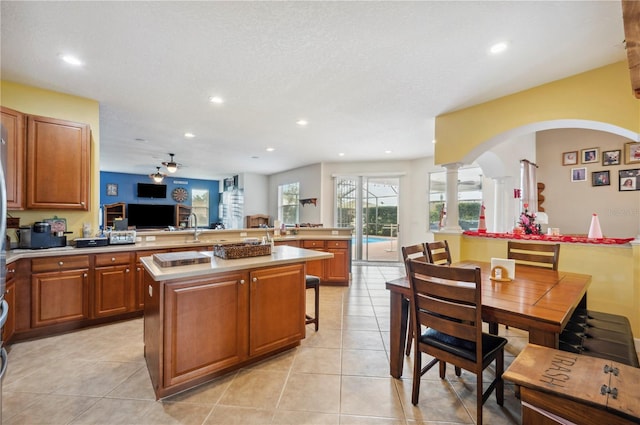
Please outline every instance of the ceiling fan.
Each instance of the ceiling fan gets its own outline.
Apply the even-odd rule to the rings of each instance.
[[[170,161],[166,162],[162,162],[162,163],[167,169],[170,173],[175,173],[177,170],[181,165],[181,164],[175,162],[174,159],[174,155],[173,153],[169,153],[170,157]]]
[[[156,183],[158,183],[162,182],[165,176],[166,175],[160,172],[160,167],[156,167],[157,171],[156,172],[149,175],[149,177],[153,179]]]

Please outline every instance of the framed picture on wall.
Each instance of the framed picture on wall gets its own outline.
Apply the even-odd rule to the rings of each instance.
[[[562,155],[562,164],[563,166],[570,165],[576,165],[578,162],[578,152],[576,151],[572,151],[568,152],[564,152]]]
[[[619,191],[633,191],[640,190],[640,169],[630,169],[626,170],[619,170]]]
[[[609,186],[610,184],[610,172],[608,171],[598,171],[596,172],[592,172],[592,186]]]
[[[585,149],[581,150],[581,163],[585,164],[588,163],[594,163],[599,161],[598,154],[600,149],[596,148],[588,148],[590,149]]]
[[[625,144],[624,150],[625,156],[625,164],[640,163],[640,142],[630,142]]]
[[[611,150],[609,151],[603,151],[602,156],[602,165],[607,166],[618,165],[620,164],[621,156],[621,150]]]
[[[572,168],[571,171],[571,182],[579,182],[586,181],[586,169],[585,167],[582,167],[578,168]]]
[[[106,187],[106,195],[109,196],[117,196],[118,194],[118,184],[108,183]]]

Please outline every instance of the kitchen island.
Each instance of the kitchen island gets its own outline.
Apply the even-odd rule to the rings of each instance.
[[[145,358],[157,399],[177,393],[228,372],[298,345],[305,336],[305,284],[306,262],[331,258],[332,254],[282,245],[274,247],[270,255],[229,260],[216,257],[210,252],[202,253],[211,257],[211,263],[171,267],[159,267],[152,257],[141,258],[144,269],[144,330]]]

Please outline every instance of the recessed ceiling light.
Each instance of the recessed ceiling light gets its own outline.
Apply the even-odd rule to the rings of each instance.
[[[433,139],[432,142],[432,144],[436,144],[436,139]]]
[[[309,123],[307,122],[309,121],[302,119],[299,120],[295,122],[300,126],[305,126]]]
[[[266,150],[267,152],[271,152],[275,151],[275,148],[271,147],[270,147],[266,148]]]
[[[195,136],[195,134],[189,132],[185,132],[187,133],[184,133],[184,137],[187,138],[194,138]]]
[[[504,52],[507,48],[508,47],[506,42],[500,42],[491,46],[490,51],[493,54],[498,54]]]
[[[62,54],[61,53],[60,57],[63,61],[71,65],[78,66],[84,65],[83,64],[83,62],[78,58],[72,55]]]
[[[341,157],[345,156],[345,153],[342,153],[342,152],[337,155]]]
[[[225,102],[224,101],[221,97],[217,96],[212,96],[208,98],[211,103],[217,104],[221,104]]]
[[[393,152],[390,150],[385,150],[385,154],[389,154]]]

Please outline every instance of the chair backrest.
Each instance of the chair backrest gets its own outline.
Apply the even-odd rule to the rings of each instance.
[[[429,262],[440,265],[450,265],[452,262],[448,244],[449,243],[445,240],[441,241],[426,243],[426,247],[427,253],[429,257]]]
[[[429,261],[427,252],[426,251],[425,244],[417,244],[415,245],[407,246],[403,246],[401,249],[406,270],[408,275],[407,260],[412,259],[417,259],[424,262],[428,262]]]
[[[409,260],[409,280],[412,293],[411,312],[414,323],[433,329],[447,336],[465,340],[475,345],[476,353],[476,359],[482,363],[482,326],[481,277],[480,268],[462,268],[438,265]],[[459,342],[465,345],[473,346],[463,342]]]
[[[508,249],[507,258],[516,260],[516,263],[526,265],[554,270],[558,270],[560,244],[527,243],[523,242],[508,241]]]

